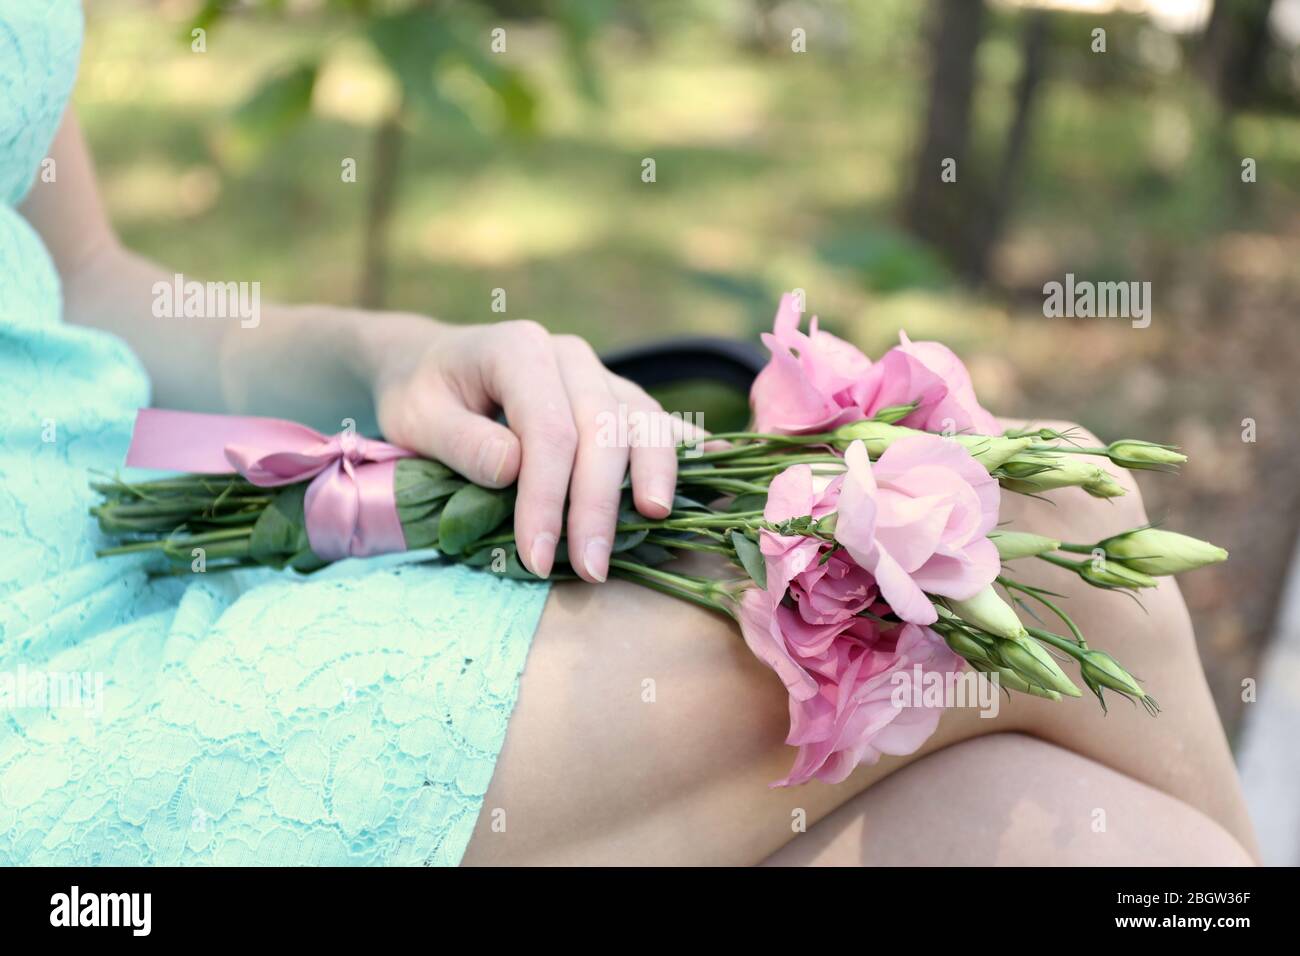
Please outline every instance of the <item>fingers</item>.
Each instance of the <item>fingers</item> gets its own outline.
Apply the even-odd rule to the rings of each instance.
[[[670,514],[676,487],[677,467],[676,445],[682,440],[683,427],[690,427],[679,418],[669,416],[655,400],[634,383],[616,376],[610,376],[612,392],[627,412],[630,443],[630,466],[634,503],[641,514],[651,518],[663,518]]]
[[[626,443],[619,441],[617,431],[618,402],[610,388],[610,376],[588,344],[575,336],[559,336],[554,339],[557,358],[578,433],[578,443],[571,481],[567,531],[570,562],[581,578],[593,582],[602,582],[607,578],[613,539],[617,522],[623,481],[628,465],[629,450]]]
[[[449,437],[437,456],[477,482],[501,487],[517,477],[515,529],[519,558],[528,569],[542,578],[550,574],[567,507],[567,550],[570,563],[580,577],[592,583],[606,581],[625,477],[630,463],[634,504],[646,517],[661,518],[669,515],[676,485],[676,443],[699,432],[666,412],[637,385],[609,374],[585,340],[572,336],[552,337],[533,322],[508,322],[497,326],[481,340],[477,364],[481,377],[453,410],[437,409]],[[509,430],[481,415],[484,396],[504,408]],[[501,432],[513,433],[514,445],[499,446]]]
[[[432,393],[421,393],[425,407],[408,410],[421,425],[416,429],[408,429],[408,433],[418,436],[411,446],[414,450],[443,462],[476,484],[493,488],[505,487],[514,482],[519,474],[521,459],[521,443],[508,428],[465,406],[448,390],[440,388]]]
[[[530,571],[542,578],[550,575],[562,526],[564,506],[578,440],[577,428],[549,334],[534,322],[509,322],[496,326],[481,342],[486,351],[479,359],[487,391],[503,408],[511,430],[518,436],[521,448],[515,515],[515,531],[519,558]]]

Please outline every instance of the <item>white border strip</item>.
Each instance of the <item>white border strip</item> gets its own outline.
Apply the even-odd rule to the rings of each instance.
[[[1300,540],[1289,565],[1274,636],[1262,655],[1257,687],[1258,701],[1245,704],[1239,750],[1239,763],[1246,800],[1258,834],[1264,864],[1276,866],[1300,866]]]

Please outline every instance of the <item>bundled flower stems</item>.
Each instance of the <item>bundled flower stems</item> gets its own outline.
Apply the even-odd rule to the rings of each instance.
[[[752,386],[753,431],[710,436],[709,450],[683,449],[671,515],[654,521],[635,513],[627,485],[610,566],[618,576],[733,617],[752,652],[775,672],[789,693],[795,765],[780,785],[842,780],[859,764],[915,751],[936,728],[941,706],[899,703],[898,687],[974,668],[1002,689],[1054,700],[1082,695],[1066,668],[1105,706],[1107,690],[1158,712],[1156,702],[1114,657],[1088,643],[1055,594],[1021,581],[1017,566],[1039,560],[1066,569],[1094,588],[1135,593],[1175,574],[1226,559],[1225,550],[1181,534],[1146,526],[1098,541],[1063,542],[998,522],[1003,491],[1033,495],[1070,486],[1104,499],[1125,493],[1107,467],[1172,471],[1187,459],[1170,446],[1133,439],[1089,448],[1048,427],[1004,431],[978,403],[966,368],[940,343],[903,341],[876,362],[812,322],[804,334],[793,297],[785,296],[765,342],[773,357]],[[384,443],[345,433],[329,437],[289,422],[142,410],[127,464],[192,473],[154,481],[94,483],[102,501],[91,510],[113,543],[101,556],[157,552],[183,573],[255,565],[310,573],[338,559],[406,550],[437,549],[430,559],[459,561],[487,572],[531,580],[517,556],[513,532],[514,491],[479,488],[445,466]],[[683,573],[672,561],[689,551],[719,555],[728,571],[716,577]],[[571,576],[562,540],[553,577]],[[1012,604],[1043,626],[1025,627]]]

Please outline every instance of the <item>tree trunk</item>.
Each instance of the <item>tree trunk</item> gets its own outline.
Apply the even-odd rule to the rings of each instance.
[[[1045,73],[1050,27],[1049,15],[1041,10],[1030,14],[1024,28],[1021,56],[1022,65],[1016,88],[1015,109],[1006,139],[1000,166],[989,194],[985,213],[974,226],[975,240],[968,251],[968,273],[981,277],[987,275],[992,249],[1008,217],[1015,200],[1016,185],[1022,174],[1033,114]]]
[[[929,95],[925,124],[913,171],[911,189],[903,217],[912,234],[934,245],[962,270],[968,262],[966,233],[980,205],[977,179],[968,163],[976,58],[985,13],[983,0],[932,0],[928,30],[930,53]],[[941,178],[946,160],[955,161],[956,182],[944,182]]]
[[[388,234],[397,189],[403,132],[401,121],[403,111],[400,104],[381,125],[375,134],[369,179],[364,236],[363,262],[358,301],[362,307],[374,309],[382,308],[385,303],[389,261]]]
[[[1274,0],[1216,0],[1201,41],[1198,59],[1200,72],[1226,111],[1232,111],[1249,104],[1257,92],[1264,62],[1270,46],[1270,19]]]

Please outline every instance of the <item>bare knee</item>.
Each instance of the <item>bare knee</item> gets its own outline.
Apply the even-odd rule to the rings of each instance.
[[[1101,865],[1250,865],[1250,856],[1223,828],[1189,805],[1080,755],[1025,735],[1006,733],[986,736],[950,747],[906,767],[855,798],[770,860],[777,865],[829,864],[834,865]],[[953,792],[963,795],[956,813],[950,797]]]

